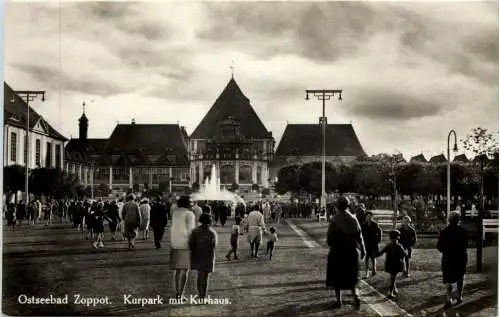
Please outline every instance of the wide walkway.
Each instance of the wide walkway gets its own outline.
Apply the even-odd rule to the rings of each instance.
[[[280,240],[274,259],[270,261],[262,255],[260,259],[250,259],[245,237],[241,236],[240,261],[227,261],[224,256],[229,248],[229,225],[224,228],[216,227],[220,242],[216,253],[217,259],[216,270],[211,276],[209,293],[214,298],[229,300],[229,305],[170,305],[168,299],[174,296],[172,273],[169,269],[169,249],[165,248],[159,251],[154,249],[152,241],[139,241],[135,250],[131,251],[126,250],[126,243],[106,241],[104,249],[94,250],[88,241],[82,240],[80,234],[68,226],[58,227],[41,227],[11,231],[4,226],[3,259],[4,275],[3,312],[10,315],[26,314],[37,315],[60,315],[83,314],[95,315],[192,316],[354,316],[379,316],[370,306],[363,302],[361,312],[354,311],[352,296],[345,295],[345,306],[339,310],[331,310],[328,306],[333,302],[333,292],[324,287],[326,255],[324,248],[309,248],[300,236],[286,224],[277,225]],[[110,303],[93,307],[78,305],[21,305],[16,302],[20,294],[37,297],[69,295],[70,303],[75,296],[109,298]],[[154,298],[158,295],[164,299],[164,304],[142,306],[123,303],[123,295]],[[186,295],[196,294],[194,283],[195,277],[194,272],[189,279]],[[370,300],[374,300],[373,294],[366,294]]]

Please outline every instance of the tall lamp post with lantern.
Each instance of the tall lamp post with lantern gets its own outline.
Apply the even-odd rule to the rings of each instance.
[[[457,153],[458,149],[457,144],[457,138],[455,130],[451,130],[448,135],[447,142],[447,217],[449,216],[451,208],[450,209],[451,201],[451,170],[450,149],[450,139],[453,134],[454,138],[454,143],[453,152]]]

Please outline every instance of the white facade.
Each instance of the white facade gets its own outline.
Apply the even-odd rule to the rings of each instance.
[[[56,155],[59,155],[60,164],[59,166],[62,170],[64,166],[64,141],[52,138],[45,131],[43,126],[40,121],[35,126],[30,133],[28,164],[28,168],[37,168],[36,155],[37,157],[36,144],[38,139],[40,143],[40,167],[45,167],[56,168]],[[4,166],[16,165],[25,166],[24,155],[25,147],[26,129],[21,128],[7,124],[4,124]],[[50,142],[51,150],[51,161],[48,166],[46,166],[47,142]],[[15,154],[13,154],[13,140],[12,136],[13,132],[16,135],[15,140]],[[59,147],[59,153],[56,153],[57,144]]]

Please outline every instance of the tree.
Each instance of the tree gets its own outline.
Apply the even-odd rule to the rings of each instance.
[[[45,195],[49,196],[49,199],[55,196],[55,198],[61,198],[64,194],[64,182],[65,174],[61,170],[53,168],[37,168],[32,170],[29,181],[30,183],[30,190],[36,195]]]
[[[420,189],[416,187],[415,179],[418,179],[420,174],[422,173],[424,168],[421,163],[409,163],[401,166],[401,169],[400,169],[396,179],[396,183],[399,190],[402,194],[409,195],[413,197],[413,195],[418,194]]]
[[[3,170],[4,183],[3,184],[3,190],[6,194],[9,198],[13,193],[17,193],[17,191],[21,191],[25,189],[25,170],[23,166],[17,165],[12,165],[10,166],[5,166]],[[16,196],[16,204],[17,202],[17,194]]]
[[[275,188],[276,192],[280,194],[284,194],[288,192],[297,193],[300,189],[299,181],[300,171],[300,167],[297,165],[289,165],[291,166],[286,166],[282,168],[278,171],[278,180],[276,184],[275,183]]]
[[[475,154],[479,161],[480,185],[480,204],[478,221],[477,246],[477,254],[476,269],[478,272],[482,272],[482,238],[483,230],[482,221],[485,212],[484,207],[484,174],[485,168],[490,167],[491,163],[488,159],[498,157],[498,141],[493,134],[487,131],[487,129],[477,127],[470,132],[463,141],[463,145],[466,150]]]
[[[322,187],[321,180],[322,182],[322,167],[320,162],[314,162],[312,163],[307,163],[301,166],[299,172],[299,184],[300,190],[311,194],[320,195]]]

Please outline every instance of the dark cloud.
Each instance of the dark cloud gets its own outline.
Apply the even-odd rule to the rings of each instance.
[[[132,35],[137,35],[142,37],[147,40],[154,41],[166,40],[170,38],[170,32],[164,24],[146,20],[145,21],[130,23],[130,21],[123,21],[123,23],[117,23],[120,30],[121,30]]]
[[[86,94],[105,97],[129,91],[127,87],[122,86],[104,78],[100,78],[96,76],[89,75],[76,78],[67,73],[65,73],[63,69],[60,74],[57,68],[53,67],[39,65],[23,64],[17,63],[10,66],[30,75],[39,82],[42,82],[49,89],[57,90],[61,84],[61,89]]]
[[[321,61],[333,61],[339,57],[348,55],[357,51],[364,38],[368,37],[374,32],[370,26],[374,15],[373,8],[367,4],[359,2],[312,3],[299,3],[293,2],[267,3],[207,3],[208,14],[210,18],[207,27],[198,33],[198,38],[231,45],[235,41],[239,41],[251,47],[256,47],[251,44],[257,41],[262,43],[258,49],[250,49],[253,55],[263,59],[285,53],[299,54],[308,58]],[[269,39],[287,35],[293,37],[292,41],[282,43]],[[286,12],[286,14],[276,14],[280,12]],[[275,45],[269,44],[274,41]]]
[[[499,36],[499,32],[498,27],[492,28],[482,30],[479,34],[475,34],[464,39],[462,42],[465,48],[465,51],[472,53],[475,57],[482,61],[496,65],[498,65],[499,51],[499,44],[498,40]]]
[[[78,4],[79,9],[88,17],[97,19],[102,20],[108,20],[119,19],[130,13],[132,8],[136,4],[133,2],[121,2],[108,1],[110,2],[102,1],[97,2],[87,2]]]
[[[413,11],[405,7],[392,7],[393,12],[405,22],[400,29],[400,41],[403,50],[412,49],[414,54],[428,57],[447,67],[451,73],[457,73],[474,78],[487,85],[498,85],[498,74],[496,70],[498,63],[498,25],[476,25],[467,32],[457,29],[457,25],[453,23],[447,23],[434,17]],[[453,6],[460,6],[463,10],[467,10],[471,4],[476,5],[475,3],[461,2],[463,3],[452,3]],[[492,68],[488,70],[477,64],[482,62],[491,63]],[[445,8],[451,4],[443,2],[439,8]]]
[[[439,114],[442,107],[434,101],[425,99],[425,97],[421,98],[402,93],[387,91],[375,91],[365,90],[357,96],[361,97],[348,107],[344,108],[346,112],[356,116],[369,118],[375,120],[385,120],[389,121],[394,120],[400,121],[433,116]]]

